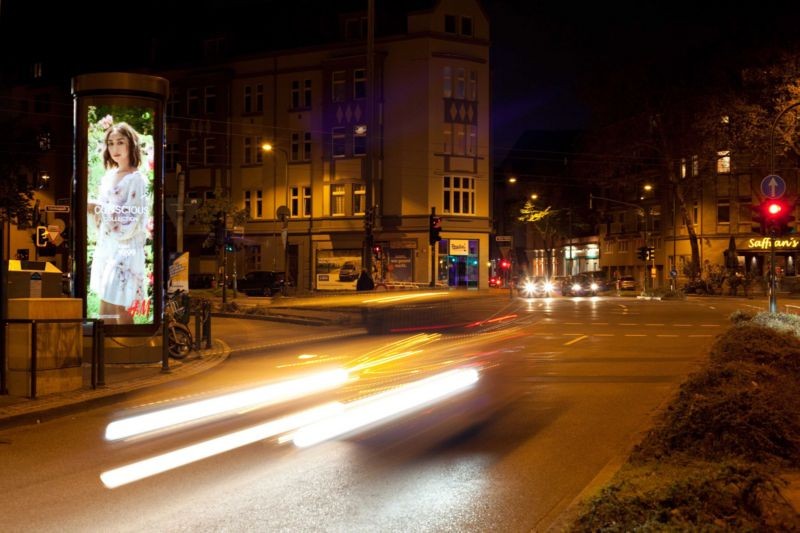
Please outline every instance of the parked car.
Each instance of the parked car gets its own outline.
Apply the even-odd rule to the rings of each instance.
[[[346,261],[342,266],[339,271],[339,281],[352,281],[358,279],[359,275],[359,271],[357,269],[355,264],[350,261]]]
[[[284,285],[284,274],[280,272],[266,271],[258,270],[249,272],[242,278],[237,281],[237,289],[249,296],[271,296],[281,291]]]
[[[636,290],[636,279],[632,276],[623,276],[619,278],[617,283],[619,290]]]

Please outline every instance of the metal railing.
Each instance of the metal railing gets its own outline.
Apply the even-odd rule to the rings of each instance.
[[[2,324],[3,329],[10,324],[30,324],[30,392],[29,399],[35,399],[37,395],[38,349],[37,343],[38,339],[38,324],[64,323],[91,324],[92,347],[91,356],[91,385],[92,389],[105,385],[104,323],[104,321],[99,319],[69,318],[63,319],[5,319]],[[6,351],[4,348],[2,361],[0,361],[0,391],[7,395],[7,358]]]

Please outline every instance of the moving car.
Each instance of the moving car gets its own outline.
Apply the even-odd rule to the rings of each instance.
[[[636,290],[636,282],[634,276],[623,276],[619,278],[618,283],[619,290]]]
[[[585,275],[577,275],[572,277],[572,278],[568,284],[568,294],[572,296],[595,296],[600,288],[591,276]]]
[[[271,296],[281,291],[284,285],[284,273],[278,272],[257,270],[246,273],[245,277],[237,281],[237,289],[249,296]]]
[[[527,297],[551,297],[554,289],[553,285],[549,280],[542,276],[538,276],[531,278],[523,278],[518,284],[517,289],[520,296]]]
[[[502,282],[500,278],[498,277],[493,276],[489,278],[489,287],[492,288],[498,288],[502,286]]]

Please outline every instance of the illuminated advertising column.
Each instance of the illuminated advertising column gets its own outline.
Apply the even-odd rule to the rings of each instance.
[[[168,81],[158,77],[125,73],[99,73],[78,76],[73,79],[72,91],[75,102],[75,176],[74,180],[75,276],[75,294],[84,299],[85,317],[103,319],[111,335],[150,335],[159,327],[161,314],[163,278],[163,247],[162,243],[164,106],[168,93]]]

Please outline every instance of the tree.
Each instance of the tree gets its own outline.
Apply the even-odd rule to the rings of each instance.
[[[545,265],[546,275],[549,279],[553,275],[552,252],[556,245],[556,240],[561,234],[559,223],[563,211],[554,209],[550,206],[540,210],[532,201],[527,200],[524,205],[520,209],[517,221],[525,224],[530,224],[541,239],[542,244],[545,251],[546,261]]]

